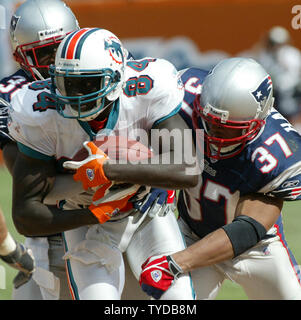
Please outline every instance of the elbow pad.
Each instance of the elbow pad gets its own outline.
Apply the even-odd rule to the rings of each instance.
[[[263,239],[267,232],[263,225],[257,221],[250,217],[245,215],[240,215],[234,219],[231,223],[224,226],[222,228],[226,233],[230,240],[231,241],[234,253],[234,257],[238,256],[255,245],[261,240]]]

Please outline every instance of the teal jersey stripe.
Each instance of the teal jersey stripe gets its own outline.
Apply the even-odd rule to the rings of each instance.
[[[176,114],[180,111],[182,105],[182,101],[171,113],[155,121],[152,127],[153,128],[155,127],[160,123]]]
[[[25,145],[19,142],[17,142],[17,144],[19,151],[32,158],[38,159],[40,160],[49,161],[55,159],[53,156],[49,156],[41,153],[37,151],[32,149]]]
[[[80,39],[76,49],[75,55],[75,59],[80,59],[80,56],[83,44],[86,39],[90,34],[94,33],[94,32],[99,30],[99,28],[93,28],[93,29],[85,33]]]
[[[71,265],[70,263],[70,259],[66,259],[67,270],[66,270],[68,274],[71,288],[73,292],[74,296],[74,297],[76,300],[80,300],[78,288],[75,281],[72,271]],[[64,233],[62,233],[62,237],[63,239],[65,252],[69,251],[68,250],[68,247],[66,239]]]
[[[194,300],[196,300],[196,294],[193,283],[191,273],[189,272],[188,274],[190,279],[190,283],[191,291],[193,299]],[[180,230],[181,237],[183,242],[184,247],[187,248],[187,243],[186,245],[185,237],[182,231]]]
[[[110,113],[105,129],[102,130],[113,130],[117,122],[119,115],[120,102],[119,97],[115,102],[114,100],[114,105]]]

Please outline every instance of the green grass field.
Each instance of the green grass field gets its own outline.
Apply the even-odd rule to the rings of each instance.
[[[301,263],[301,209],[301,202],[292,202],[286,204],[284,210],[284,224],[286,235],[286,239],[299,264]],[[11,178],[6,169],[0,166],[0,184],[1,188],[0,197],[0,205],[5,215],[7,224],[10,231],[18,241],[23,241],[24,238],[19,234],[17,232],[13,224],[11,217],[11,195],[12,183]],[[226,280],[217,298],[220,300],[245,300],[247,298],[242,289],[238,285]],[[12,284],[12,280],[17,272],[0,261],[0,270],[2,265],[5,269],[5,275],[6,289],[0,289],[0,300],[11,300]]]

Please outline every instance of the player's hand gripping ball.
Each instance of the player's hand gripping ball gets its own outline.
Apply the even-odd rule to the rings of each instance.
[[[111,218],[127,207],[129,199],[132,198],[140,186],[138,185],[130,185],[125,188],[118,189],[111,193],[112,186],[116,187],[116,184],[108,179],[104,173],[103,164],[110,159],[118,163],[125,163],[129,161],[134,162],[150,158],[153,155],[151,151],[141,143],[135,140],[130,140],[121,136],[102,136],[101,139],[90,142],[84,142],[84,147],[76,153],[72,160],[64,163],[64,167],[69,169],[76,170],[74,177],[74,181],[81,181],[84,189],[92,188],[96,189],[89,209],[96,217],[100,223],[104,223]]]
[[[128,140],[127,138],[120,136],[105,136],[98,140],[94,140],[92,143],[87,141],[83,143],[84,148],[80,149],[75,155],[71,161],[67,161],[63,164],[64,168],[75,170],[74,179],[76,181],[81,181],[85,190],[105,184],[110,182],[106,176],[103,169],[104,163],[110,159],[121,162],[129,161],[133,162],[147,159],[153,156],[152,152],[145,146],[141,143],[135,140]]]
[[[103,170],[103,166],[104,162],[110,158],[100,149],[99,149],[95,143],[86,141],[83,144],[89,155],[84,159],[80,161],[67,161],[63,163],[64,168],[76,170],[76,172],[73,177],[75,181],[81,181],[85,190],[89,188],[96,187],[108,183],[109,181],[105,175]]]

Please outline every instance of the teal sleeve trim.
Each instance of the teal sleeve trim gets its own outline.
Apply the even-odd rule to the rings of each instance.
[[[43,154],[37,151],[30,148],[19,142],[17,142],[17,144],[19,151],[32,158],[38,159],[40,160],[49,161],[54,159],[54,157]]]
[[[165,116],[155,121],[153,125],[152,124],[152,128],[156,127],[158,124],[171,117],[178,113],[180,110],[182,105],[182,101],[172,112]]]

